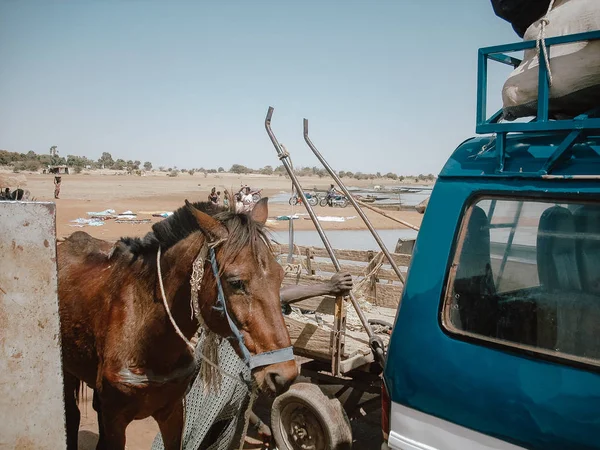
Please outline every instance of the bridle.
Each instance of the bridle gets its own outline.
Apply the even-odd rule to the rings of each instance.
[[[228,311],[219,274],[218,266],[215,255],[214,246],[209,244],[210,261],[214,276],[216,280],[218,292],[216,304],[213,308],[221,314],[224,315],[227,320],[233,335],[227,338],[229,340],[236,340],[244,357],[244,361],[251,370],[255,368],[292,360],[294,359],[293,348],[292,346],[264,352],[255,355],[251,355],[245,343],[241,332]]]
[[[226,338],[226,339],[237,343],[243,356],[243,360],[250,370],[255,368],[288,361],[293,360],[294,356],[292,346],[264,352],[252,355],[246,345],[242,334],[232,317],[228,309],[219,273],[219,269],[214,249],[226,240],[222,239],[211,242],[205,241],[193,264],[192,275],[190,279],[191,289],[191,304],[192,314],[199,322],[203,324],[198,299],[198,293],[200,289],[204,273],[204,265],[207,253],[209,254],[209,259],[217,286],[217,296],[216,303],[212,308],[226,319],[233,335]],[[170,312],[164,291],[160,266],[160,246],[157,255],[157,265],[158,275],[163,301],[172,324],[180,337],[194,350],[193,346],[180,330]]]

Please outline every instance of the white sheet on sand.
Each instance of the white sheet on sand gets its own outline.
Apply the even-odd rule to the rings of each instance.
[[[344,217],[338,216],[317,216],[318,220],[322,222],[344,222],[348,220],[354,219],[357,217],[355,216]]]
[[[105,222],[99,219],[89,219],[79,218],[77,219],[69,221],[76,224],[71,226],[79,227],[83,227],[84,225],[93,226],[103,226]]]
[[[88,215],[93,216],[99,216],[97,217],[104,216],[112,216],[116,214],[116,211],[112,209],[108,209],[100,212],[87,212]]]

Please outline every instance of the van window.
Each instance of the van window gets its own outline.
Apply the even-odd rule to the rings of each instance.
[[[456,245],[445,297],[442,322],[447,331],[505,345],[600,366],[600,204],[535,201],[534,200],[479,199],[466,212]]]

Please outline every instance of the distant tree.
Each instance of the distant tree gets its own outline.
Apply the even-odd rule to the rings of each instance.
[[[139,170],[141,163],[139,160],[135,160],[133,163],[133,167],[135,170]]]
[[[389,172],[384,176],[389,179],[396,180],[398,179],[398,177],[395,173]]]
[[[195,171],[192,169],[191,169],[188,171],[189,175],[194,175]]]
[[[221,173],[225,172],[225,169],[222,167],[220,167],[217,169],[219,173]]]
[[[78,165],[74,167],[76,168],[74,169],[76,174],[80,174],[82,172],[83,168],[83,166]]]
[[[126,162],[122,159],[117,159],[111,166],[110,168],[113,170],[124,170],[126,166]]]
[[[170,170],[168,174],[169,177],[177,177],[179,172],[178,171],[174,169],[175,170]]]
[[[81,157],[74,155],[68,155],[67,157],[66,164],[71,167],[82,167],[82,168],[86,165],[87,159],[88,158]]]
[[[273,167],[269,165],[267,165],[259,170],[259,173],[265,175],[272,175],[273,173]]]
[[[21,161],[14,164],[13,170],[14,172],[27,171],[38,171],[40,168],[40,162],[35,159],[29,159],[31,160]]]
[[[101,156],[98,160],[98,162],[101,166],[105,167],[109,167],[113,166],[114,162],[112,155],[108,152],[103,152]]]
[[[246,174],[251,172],[247,167],[239,164],[233,164],[230,169],[229,172],[239,174]]]
[[[148,161],[146,161],[143,166],[146,171],[150,171],[152,168],[152,163]]]

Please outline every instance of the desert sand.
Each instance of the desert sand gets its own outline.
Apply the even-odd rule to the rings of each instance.
[[[185,198],[191,201],[205,201],[213,185],[218,190],[236,191],[243,184],[262,189],[262,196],[271,197],[287,193],[286,200],[291,192],[291,181],[284,176],[240,175],[226,173],[205,175],[184,173],[172,178],[163,173],[152,174],[145,176],[100,174],[93,172],[88,174],[63,175],[60,198],[56,200],[57,210],[57,236],[60,240],[77,230],[83,230],[95,237],[112,241],[124,236],[143,236],[151,229],[151,224],[163,218],[152,217],[152,213],[169,212],[183,206]],[[112,209],[119,213],[130,211],[136,214],[138,219],[150,219],[150,223],[141,224],[117,223],[113,220],[107,220],[103,226],[97,227],[87,226],[77,227],[70,221],[80,218],[89,218],[88,212],[97,212]],[[367,229],[350,204],[347,208],[314,207],[318,216],[356,217],[343,222],[321,222],[325,230],[355,230]],[[54,201],[53,175],[27,174],[27,188],[37,201]],[[270,203],[268,226],[275,231],[284,231],[288,229],[288,221],[274,221],[277,216],[307,213],[302,205],[292,206],[286,203]],[[390,229],[403,228],[399,224],[368,209],[363,210],[376,229]],[[302,177],[300,181],[305,190],[326,190],[331,182],[328,178]],[[387,211],[390,215],[419,226],[423,216],[415,211]],[[367,188],[377,185],[381,186],[399,184],[390,180],[353,180],[350,185]],[[295,230],[310,230],[315,228],[306,214],[294,222]]]

